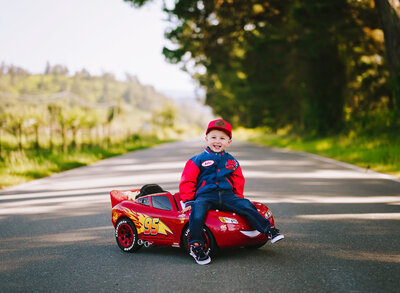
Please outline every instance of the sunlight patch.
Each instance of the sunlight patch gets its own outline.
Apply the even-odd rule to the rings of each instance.
[[[269,203],[311,203],[334,204],[342,204],[340,203],[348,204],[352,203],[356,204],[371,203],[385,203],[393,205],[400,205],[400,196],[332,196],[326,195],[322,196],[314,195],[291,195],[290,197],[276,196],[269,192],[252,192],[245,196],[251,199],[253,195],[254,200],[260,200],[260,198],[264,198]]]
[[[305,215],[299,215],[295,217],[303,219],[320,220],[400,220],[400,213],[361,213],[357,214],[327,214]]]
[[[341,251],[343,250],[339,251],[332,251],[326,252],[327,254],[336,258],[340,258],[349,260],[364,261],[384,262],[387,263],[400,263],[400,254],[387,253],[387,254],[372,252],[347,251]]]

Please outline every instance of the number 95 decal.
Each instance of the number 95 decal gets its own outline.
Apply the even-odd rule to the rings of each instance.
[[[144,227],[144,232],[142,232],[146,235],[155,235],[160,234],[167,235],[167,231],[168,232],[172,234],[174,233],[158,218],[145,217],[143,225]]]

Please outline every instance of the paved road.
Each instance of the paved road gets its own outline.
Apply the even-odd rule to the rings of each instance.
[[[175,193],[185,160],[202,150],[200,141],[169,144],[102,161],[92,165],[0,191],[0,292],[260,292],[400,292],[400,181],[323,158],[236,142],[229,149],[239,159],[247,179],[245,191],[249,198],[267,203],[274,213],[278,226],[285,235],[286,239],[274,245],[269,244],[258,250],[234,249],[224,250],[208,266],[199,266],[182,249],[162,247],[144,249],[132,254],[122,253],[115,243],[110,217],[109,191],[113,189],[127,189],[149,183],[159,183],[166,189]]]

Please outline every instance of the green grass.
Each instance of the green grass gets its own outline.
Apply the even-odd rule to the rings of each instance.
[[[333,137],[309,139],[283,133],[274,134],[264,129],[235,129],[235,137],[243,140],[247,140],[258,144],[308,152],[336,159],[380,172],[391,174],[400,177],[400,134],[393,133],[373,136],[359,135],[352,133],[348,135],[340,135]],[[27,149],[21,152],[16,150],[2,151],[3,157],[0,161],[0,189],[13,185],[44,177],[77,167],[88,165],[99,160],[136,150],[150,147],[160,143],[167,142],[154,138],[142,138],[142,139],[125,143],[115,144],[108,148],[104,147],[76,150],[71,150],[65,153],[58,151]]]
[[[167,142],[151,137],[147,137],[139,140],[124,143],[114,144],[108,148],[104,147],[98,147],[76,150],[71,150],[65,153],[59,150],[49,151],[51,150],[43,150],[37,151],[33,149],[26,149],[21,152],[16,150],[2,150],[3,155],[0,161],[0,189],[32,180],[44,177],[67,170],[78,167],[85,166],[102,159],[127,153],[128,152],[153,146],[160,143]]]
[[[264,145],[277,147],[308,152],[320,155],[356,165],[365,168],[380,172],[394,175],[400,178],[400,133],[388,133],[372,136],[358,134],[354,133],[338,135],[333,137],[321,138],[304,138],[300,136],[285,134],[273,134],[262,128],[258,129],[239,129],[234,133],[238,138]]]

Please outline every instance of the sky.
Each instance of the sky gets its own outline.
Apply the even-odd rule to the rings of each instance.
[[[165,21],[166,15],[162,12],[160,0],[154,0],[141,8],[136,8],[121,0],[0,0],[0,62],[21,67],[32,73],[43,73],[48,62],[52,65],[60,64],[66,66],[71,74],[84,68],[94,75],[100,75],[105,72],[113,73],[118,79],[124,80],[126,73],[137,76],[142,84],[154,86],[156,90],[175,98],[192,97],[196,88],[195,83],[188,74],[182,71],[178,65],[169,64],[162,54],[162,48],[169,43],[164,37],[164,31],[170,24]]]

